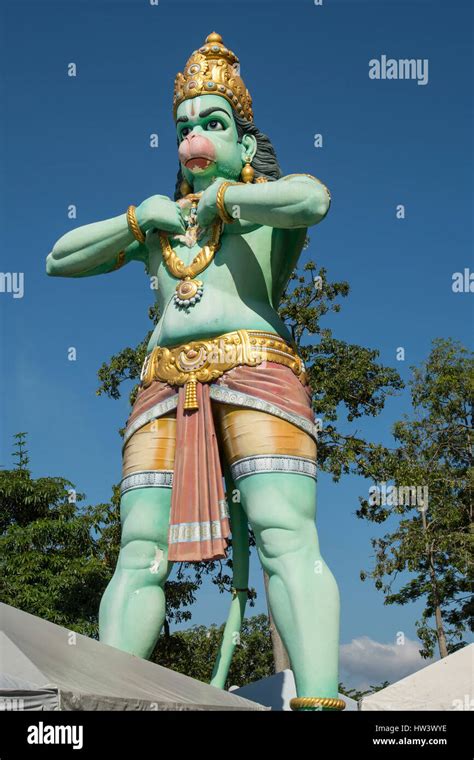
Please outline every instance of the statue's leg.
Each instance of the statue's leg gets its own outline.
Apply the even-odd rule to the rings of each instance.
[[[339,595],[335,579],[321,556],[315,522],[316,500],[316,487],[314,478],[307,475],[278,471],[292,463],[302,466],[307,462],[309,472],[316,455],[315,447],[309,436],[290,423],[264,413],[221,405],[218,413],[220,433],[223,437],[224,449],[240,494],[241,502],[255,535],[259,558],[269,577],[269,602],[274,620],[289,655],[299,697],[338,697]],[[256,473],[238,477],[244,459],[244,470],[254,462]]]
[[[115,572],[102,598],[99,615],[100,641],[144,658],[151,655],[165,619],[165,601],[164,586],[172,567],[168,560],[168,536],[171,495],[169,477],[174,465],[175,435],[175,418],[170,414],[148,424],[134,434],[124,449],[123,486],[134,486],[123,493],[121,500],[121,520],[122,526],[121,547]],[[135,487],[143,481],[148,483],[148,487]],[[168,487],[159,484],[168,483]]]
[[[122,534],[120,554],[114,574],[101,600],[99,616],[100,638],[102,642],[144,658],[151,655],[165,618],[165,602],[164,585],[171,569],[167,559],[167,544],[171,490],[163,488],[142,488],[132,490],[124,494],[121,501]]]
[[[321,555],[315,523],[315,488],[312,479],[302,475],[278,473],[261,473],[242,478],[237,484],[240,490],[242,503],[256,538],[258,554],[263,567],[269,575],[269,602],[275,622],[289,655],[295,678],[298,696],[319,697],[338,697],[339,596],[336,581]]]

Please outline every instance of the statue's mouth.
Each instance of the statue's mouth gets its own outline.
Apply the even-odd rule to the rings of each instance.
[[[193,156],[186,161],[185,165],[187,169],[192,170],[197,170],[201,171],[207,169],[213,162],[213,160],[206,156]]]

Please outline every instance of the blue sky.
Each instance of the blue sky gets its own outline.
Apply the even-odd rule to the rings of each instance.
[[[352,288],[340,314],[326,321],[338,338],[380,350],[382,362],[395,366],[405,380],[410,366],[426,357],[434,336],[451,336],[468,344],[472,317],[472,294],[451,292],[452,274],[472,265],[472,61],[469,49],[471,13],[468,1],[371,2],[326,0],[318,7],[310,0],[244,2],[163,0],[153,7],[148,0],[70,0],[16,3],[1,0],[1,39],[0,214],[2,234],[2,272],[24,272],[24,298],[0,292],[2,351],[1,465],[9,466],[12,434],[27,430],[33,475],[61,475],[72,480],[92,503],[107,500],[120,475],[120,440],[117,432],[128,414],[127,398],[115,401],[95,396],[99,364],[126,345],[135,346],[148,329],[147,310],[153,297],[141,265],[135,263],[112,275],[78,280],[46,278],[44,260],[56,239],[71,227],[114,216],[154,193],[173,194],[177,161],[171,106],[174,75],[211,31],[217,31],[241,59],[242,76],[253,97],[255,123],[272,138],[284,173],[309,172],[321,178],[332,190],[333,204],[327,220],[310,232],[311,246],[305,254],[327,268],[330,280],[347,280]],[[391,643],[399,630],[413,639],[417,607],[384,607],[382,595],[359,580],[359,569],[370,567],[370,538],[381,530],[356,519],[354,513],[369,484],[352,476],[335,484],[324,474],[319,481],[318,524],[323,552],[338,579],[342,601],[341,642],[364,636]],[[371,80],[368,61],[384,54],[393,58],[429,59],[429,82],[424,87],[411,80]],[[358,421],[356,429],[373,440],[390,442],[390,425],[408,409],[407,393],[390,400],[378,419]],[[229,600],[207,585],[193,610],[194,623],[223,622]],[[260,571],[254,557],[252,581],[260,593],[256,612],[265,610]],[[149,148],[149,134],[159,133],[159,149]],[[77,220],[67,219],[68,205],[77,205]],[[405,205],[406,219],[396,219],[396,205]],[[405,347],[406,361],[395,361],[398,346]],[[75,363],[66,359],[69,346],[78,350]],[[323,134],[323,148],[313,147],[314,134]],[[71,61],[78,67],[75,79],[66,75]]]

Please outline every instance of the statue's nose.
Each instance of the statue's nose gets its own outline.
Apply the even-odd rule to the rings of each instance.
[[[190,142],[197,137],[203,132],[202,128],[198,125],[193,128],[192,132],[187,135],[186,139]]]

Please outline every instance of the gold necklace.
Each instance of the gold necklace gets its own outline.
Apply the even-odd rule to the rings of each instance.
[[[209,242],[199,251],[190,264],[186,265],[173,249],[169,241],[169,236],[160,230],[159,236],[164,263],[168,271],[172,276],[181,280],[176,287],[174,298],[175,303],[178,308],[188,309],[201,300],[203,293],[203,282],[194,278],[199,274],[210,264],[220,246],[220,240],[223,223],[219,218],[213,225]]]

